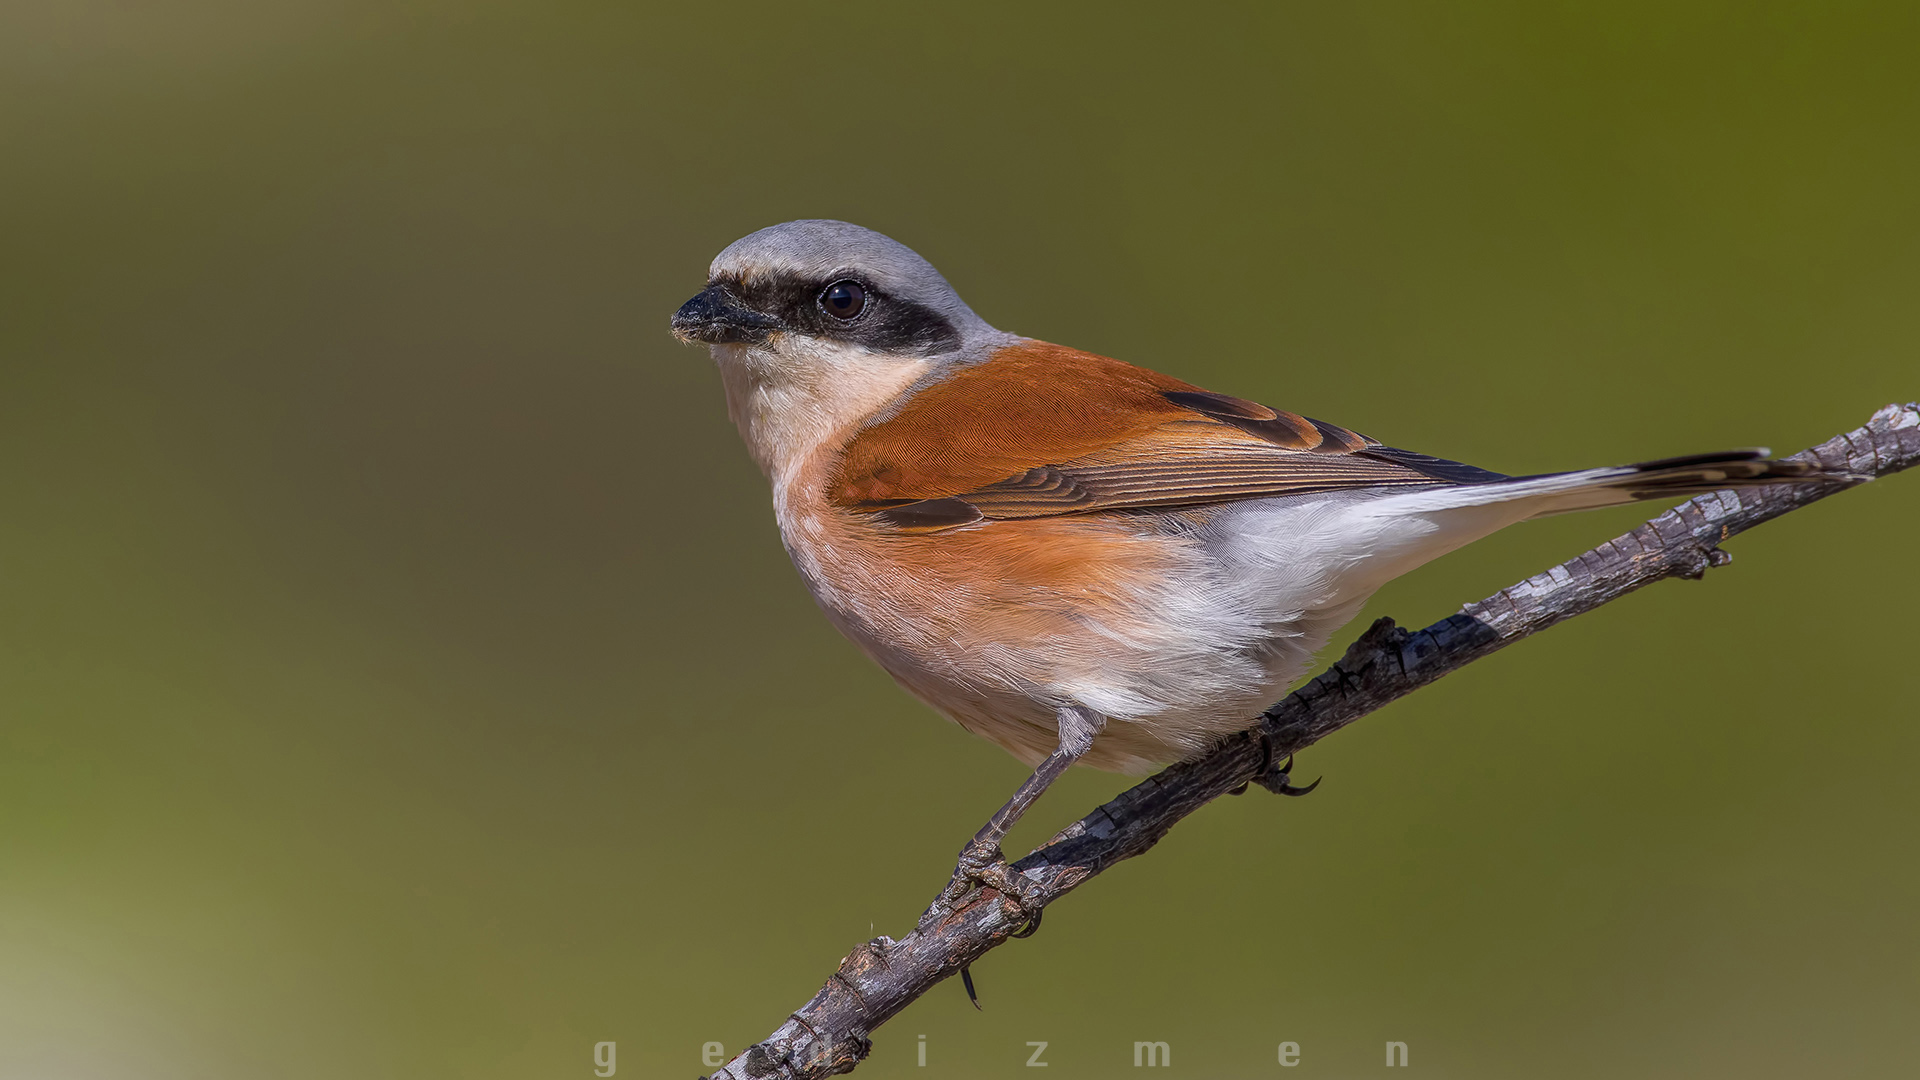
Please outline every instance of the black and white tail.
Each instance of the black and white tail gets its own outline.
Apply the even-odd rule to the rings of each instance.
[[[1771,459],[1766,449],[1745,449],[1656,460],[1635,464],[1485,481],[1423,493],[1435,508],[1515,504],[1515,521],[1641,501],[1691,496],[1724,489],[1823,479],[1852,479],[1851,475],[1831,472],[1814,463]]]

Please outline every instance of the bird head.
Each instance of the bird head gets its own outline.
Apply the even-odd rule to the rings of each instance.
[[[758,462],[772,475],[819,447],[821,442],[887,410],[924,382],[1019,338],[996,330],[972,311],[933,265],[907,247],[875,231],[834,220],[798,220],[762,229],[728,245],[711,264],[706,287],[680,307],[671,319],[672,332],[684,342],[707,344],[721,369],[731,413]]]

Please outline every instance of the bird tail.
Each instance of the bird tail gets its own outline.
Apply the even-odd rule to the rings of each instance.
[[[1766,448],[1754,448],[1669,458],[1635,464],[1511,478],[1438,489],[1407,497],[1410,502],[1432,501],[1431,509],[1512,504],[1519,513],[1508,520],[1524,520],[1642,501],[1691,496],[1724,489],[1814,480],[1858,480],[1866,478],[1824,468],[1817,463],[1769,458]]]

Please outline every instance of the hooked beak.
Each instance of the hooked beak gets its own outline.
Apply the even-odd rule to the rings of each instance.
[[[779,321],[745,306],[721,285],[711,285],[679,307],[671,320],[672,331],[681,341],[714,344],[760,344],[783,325]]]

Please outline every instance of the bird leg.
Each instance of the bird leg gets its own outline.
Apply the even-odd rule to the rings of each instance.
[[[1025,906],[1023,892],[1006,861],[999,845],[1021,817],[1060,776],[1089,750],[1096,735],[1105,727],[1105,716],[1078,705],[1061,707],[1058,712],[1059,745],[962,849],[952,879],[922,917],[921,923],[953,910],[960,900],[978,884],[992,887]]]

